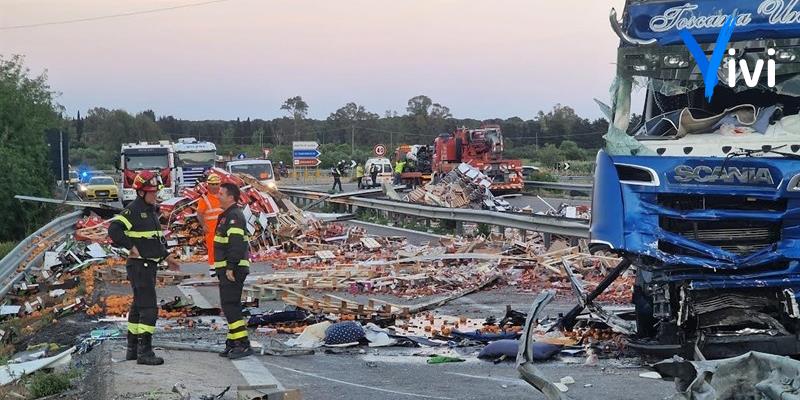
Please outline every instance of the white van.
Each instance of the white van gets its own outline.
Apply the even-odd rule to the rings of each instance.
[[[377,185],[381,185],[384,181],[390,184],[393,182],[393,168],[389,159],[381,157],[382,158],[370,158],[366,161],[364,169],[365,175],[363,181],[365,185],[370,186],[376,183],[371,182],[371,176],[370,172],[373,165],[377,165],[379,169],[377,177]]]
[[[262,159],[246,159],[244,160],[235,160],[227,162],[226,167],[227,171],[231,173],[243,173],[254,177],[262,184],[272,188],[276,188],[275,178],[273,168],[271,161]]]

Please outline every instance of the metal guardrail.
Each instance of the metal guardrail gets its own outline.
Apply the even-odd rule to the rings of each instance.
[[[583,181],[590,182],[593,180],[593,176],[589,175],[588,176],[568,175],[563,175],[558,177],[559,181],[575,181],[575,180],[579,181]]]
[[[432,206],[388,200],[353,196],[350,197],[326,198],[326,202],[384,211],[425,218],[449,220],[473,223],[478,223],[501,226],[519,229],[579,238],[589,238],[589,221],[544,215],[517,213],[500,212],[481,210],[449,208]],[[299,190],[281,189],[283,193],[292,198],[319,200],[325,197],[324,193],[311,192]]]
[[[0,297],[4,297],[7,293],[31,267],[37,263],[42,261],[44,257],[44,252],[42,252],[32,259],[28,259],[35,249],[35,241],[49,241],[62,236],[72,231],[77,220],[82,215],[82,211],[77,211],[61,216],[55,219],[24,239],[2,259],[0,261],[0,282],[3,286],[0,289]],[[22,272],[16,273],[19,265],[25,263],[27,259],[27,262],[21,270]]]
[[[588,193],[591,193],[593,185],[590,184],[559,182],[529,181],[524,181],[525,186],[528,187],[546,189],[551,189],[569,191],[576,191]]]

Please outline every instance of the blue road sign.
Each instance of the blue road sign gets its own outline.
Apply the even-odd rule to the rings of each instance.
[[[293,153],[293,158],[297,159],[306,158],[316,158],[320,156],[322,154],[317,150],[294,150]]]
[[[246,154],[245,153],[241,153],[237,155],[237,159],[244,159],[246,158]]]

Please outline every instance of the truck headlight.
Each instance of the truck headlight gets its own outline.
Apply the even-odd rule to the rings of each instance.
[[[787,186],[787,190],[795,192],[800,191],[800,174],[797,174],[790,179],[788,184]]]
[[[79,186],[79,191],[82,192],[86,192],[88,188],[84,185],[82,184],[80,185]]]

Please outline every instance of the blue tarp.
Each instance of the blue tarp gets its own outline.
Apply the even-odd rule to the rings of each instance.
[[[800,0],[720,0],[690,1],[671,1],[639,3],[630,4],[627,8],[627,17],[624,23],[624,27],[630,36],[640,39],[657,39],[660,45],[683,44],[678,31],[686,28],[700,43],[714,43],[727,17],[736,13],[736,27],[731,41],[737,41],[768,38],[793,38],[800,37]]]

